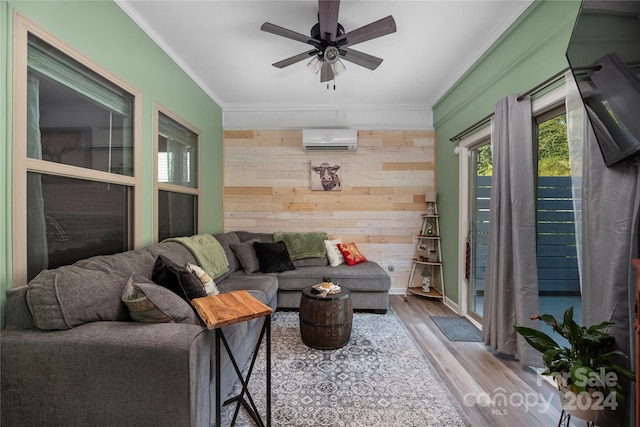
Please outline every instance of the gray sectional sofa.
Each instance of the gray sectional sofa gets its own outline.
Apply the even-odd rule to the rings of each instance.
[[[391,279],[384,269],[374,262],[366,262],[351,266],[343,264],[334,267],[329,265],[326,258],[305,258],[292,261],[297,269],[275,273],[268,273],[277,277],[278,287],[278,308],[287,309],[295,309],[299,308],[302,289],[320,282],[323,277],[330,276],[334,282],[349,289],[351,293],[352,302],[354,310],[365,310],[383,314],[387,311],[389,300],[389,290],[391,286]],[[274,233],[257,233],[242,231],[234,231],[216,235],[216,237],[221,242],[230,261],[231,278],[237,279],[251,277],[256,274],[247,274],[243,269],[233,250],[229,249],[230,245],[255,240],[267,243],[274,243]]]
[[[177,264],[196,263],[196,257],[183,245],[176,242],[165,242],[142,249],[108,256],[95,257],[42,273],[26,286],[11,289],[7,294],[6,327],[0,336],[0,425],[25,425],[69,426],[78,425],[123,426],[210,426],[215,418],[214,333],[203,327],[189,305],[181,299],[158,300],[158,308],[167,303],[167,311],[178,320],[167,323],[135,323],[120,298],[125,284],[134,277],[150,280],[156,259],[162,255]],[[220,293],[243,289],[273,309],[299,307],[300,290],[328,275],[341,285],[351,289],[354,308],[385,312],[387,307],[390,278],[378,264],[368,262],[351,267],[345,266],[332,267],[321,260],[296,260],[296,269],[279,273],[246,273],[230,245],[256,239],[266,242],[274,241],[272,235],[241,232],[231,232],[215,235],[228,259],[230,269],[215,280]],[[259,336],[262,318],[223,328],[239,365],[245,365]],[[223,351],[221,394],[227,397],[237,379],[228,358]]]

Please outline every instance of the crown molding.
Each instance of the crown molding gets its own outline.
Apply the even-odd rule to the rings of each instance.
[[[269,111],[335,111],[339,110],[350,111],[432,111],[432,106],[425,104],[374,104],[370,103],[362,104],[276,104],[269,103],[261,104],[244,104],[226,103],[223,108],[224,111],[236,112]]]
[[[427,105],[394,105],[380,104],[346,105],[226,105],[223,109],[223,126],[224,130],[243,129],[296,129],[312,127],[343,127],[361,129],[412,130],[433,130],[433,110]]]
[[[521,18],[527,10],[534,3],[534,0],[527,0],[520,3],[516,9],[498,26],[496,26],[491,36],[476,50],[474,55],[471,56],[453,72],[448,82],[443,85],[443,89],[434,97],[436,104],[451,90],[455,87],[457,83],[494,45],[511,27],[517,20]]]

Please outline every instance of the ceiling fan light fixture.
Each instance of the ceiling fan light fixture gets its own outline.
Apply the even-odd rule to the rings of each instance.
[[[346,70],[346,66],[344,64],[341,60],[337,60],[336,62],[331,64],[332,69],[334,76],[337,76],[341,74]]]
[[[307,67],[312,73],[317,75],[321,69],[323,62],[316,54],[307,64]]]
[[[396,32],[396,24],[394,19],[391,15],[355,29],[349,32],[345,32],[344,28],[338,21],[340,0],[319,0],[318,22],[311,27],[310,36],[267,22],[259,28],[263,31],[313,46],[313,49],[273,63],[274,67],[283,68],[308,59],[307,68],[315,75],[320,74],[321,83],[331,81],[336,76],[344,72],[346,68],[341,59],[374,71],[382,63],[382,59],[353,49],[351,46]]]
[[[333,46],[328,46],[324,51],[324,56],[323,54],[325,61],[326,61],[332,64],[339,60],[340,59],[340,55],[339,50],[337,47]]]

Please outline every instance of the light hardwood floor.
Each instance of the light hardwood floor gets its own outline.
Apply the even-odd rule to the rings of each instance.
[[[430,316],[458,316],[441,302],[416,296],[409,296],[405,302],[404,296],[391,295],[389,304],[402,321],[428,359],[447,385],[453,398],[457,401],[467,417],[470,426],[510,427],[515,426],[557,426],[561,411],[558,395],[554,387],[537,376],[532,370],[521,366],[518,362],[490,351],[482,342],[453,342],[448,340],[432,320]],[[586,422],[572,419],[571,426],[584,426]],[[487,403],[490,399],[494,404]]]

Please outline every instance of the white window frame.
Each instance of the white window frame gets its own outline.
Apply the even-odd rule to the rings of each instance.
[[[201,183],[201,131],[175,114],[158,102],[154,102],[154,201],[154,219],[153,234],[154,242],[158,242],[159,220],[159,192],[164,191],[196,196],[197,203],[195,211],[196,215],[195,231],[197,234],[200,229],[201,217],[201,193],[200,189]],[[197,136],[196,150],[197,156],[196,162],[197,166],[197,187],[188,187],[159,181],[158,155],[159,153],[158,141],[159,137],[159,114],[161,113],[186,128]]]
[[[18,286],[27,284],[27,222],[26,218],[27,202],[27,172],[33,172],[127,186],[131,191],[132,213],[129,219],[131,232],[130,239],[131,250],[142,246],[141,183],[141,143],[142,139],[141,124],[142,98],[141,93],[53,35],[29,20],[19,13],[14,12],[13,64],[13,165],[12,223],[13,285]],[[127,176],[36,159],[27,157],[27,79],[28,67],[27,54],[29,33],[34,35],[134,96],[133,136],[134,176]]]

